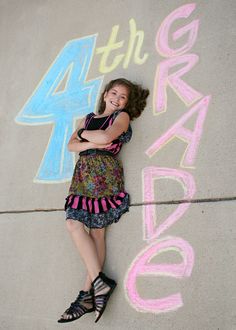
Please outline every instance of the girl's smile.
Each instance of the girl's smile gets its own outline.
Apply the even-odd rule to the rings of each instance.
[[[106,111],[107,112],[111,111],[112,112],[116,110],[124,109],[128,101],[129,91],[127,87],[122,85],[116,85],[107,92],[104,95],[104,100],[106,104],[105,112]]]

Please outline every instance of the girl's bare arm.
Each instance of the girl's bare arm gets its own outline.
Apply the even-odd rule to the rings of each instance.
[[[83,131],[81,135],[84,139],[88,140],[88,141],[100,144],[108,144],[110,143],[121,135],[122,133],[127,131],[129,125],[130,119],[128,114],[124,112],[121,112],[117,117],[112,125],[105,130],[91,130],[93,131],[87,130]]]
[[[80,123],[77,129],[72,135],[67,145],[69,151],[72,152],[81,152],[90,149],[95,149],[106,148],[111,145],[109,144],[99,144],[92,142],[81,142],[78,138],[77,133],[80,128],[84,127],[85,119],[86,118],[83,118]]]

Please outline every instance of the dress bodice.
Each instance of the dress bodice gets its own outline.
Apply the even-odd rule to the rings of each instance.
[[[84,128],[87,130],[96,130],[100,129],[104,130],[113,124],[114,121],[118,115],[122,112],[128,112],[124,109],[120,110],[118,110],[111,114],[112,115],[101,117],[96,117],[95,113],[89,113],[86,117]],[[104,149],[109,151],[113,153],[114,155],[119,153],[123,144],[129,142],[132,136],[132,129],[130,125],[130,123],[127,131],[122,133],[117,139],[115,139],[109,147]]]

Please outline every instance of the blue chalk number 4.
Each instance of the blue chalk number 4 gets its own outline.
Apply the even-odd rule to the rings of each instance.
[[[43,158],[34,181],[44,183],[49,183],[64,182],[70,180],[74,166],[74,156],[66,150],[67,143],[75,127],[76,120],[90,112],[93,112],[96,104],[98,94],[102,83],[103,77],[101,77],[88,81],[86,79],[93,55],[96,41],[96,35],[92,35],[84,38],[73,40],[68,42],[56,58],[54,62],[37,87],[33,94],[15,119],[17,123],[29,125],[36,125],[53,124],[51,136]]]

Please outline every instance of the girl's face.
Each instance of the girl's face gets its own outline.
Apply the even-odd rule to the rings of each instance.
[[[129,89],[126,86],[122,85],[114,85],[109,91],[105,92],[104,96],[104,100],[106,104],[105,111],[113,112],[117,110],[124,109],[126,105],[128,102],[129,93]]]

